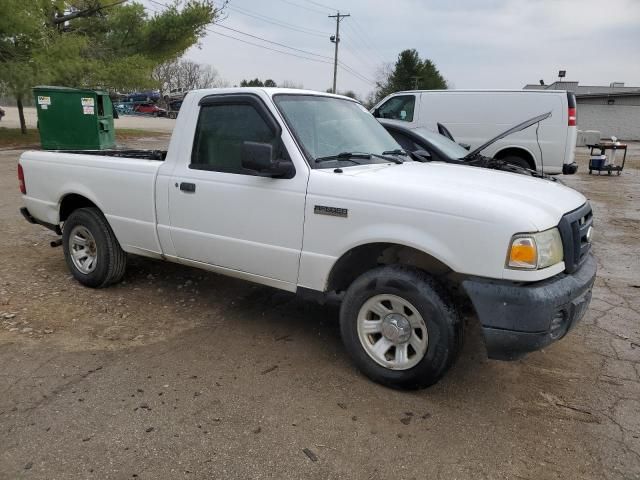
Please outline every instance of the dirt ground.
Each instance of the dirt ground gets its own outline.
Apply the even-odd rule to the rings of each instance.
[[[592,304],[583,322],[562,341],[523,360],[509,363],[488,360],[472,317],[461,359],[441,382],[426,391],[404,392],[389,390],[366,380],[350,363],[340,341],[335,308],[304,302],[294,295],[189,268],[132,257],[124,283],[104,290],[90,290],[71,280],[60,249],[48,246],[55,235],[20,218],[16,171],[18,151],[0,151],[0,259],[0,478],[63,478],[190,478],[510,479],[640,479],[640,146],[636,143],[621,177],[589,176],[585,167],[586,151],[579,148],[580,172],[562,180],[584,193],[592,202],[596,221],[595,253],[600,267]],[[166,143],[167,137],[137,144],[142,147]]]

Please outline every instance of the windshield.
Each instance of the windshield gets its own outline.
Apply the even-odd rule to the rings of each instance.
[[[373,156],[366,158],[362,156],[356,159],[336,158],[329,162],[316,162],[315,160],[347,153],[362,153],[378,155],[402,149],[391,136],[365,108],[356,102],[332,97],[309,95],[279,94],[274,96],[274,101],[294,135],[303,148],[313,168],[329,168],[338,163],[342,166],[370,163],[389,163],[386,159]]]
[[[455,159],[463,159],[469,152],[464,148],[455,142],[444,136],[438,133],[433,132],[425,128],[420,127],[411,130],[424,138],[431,144],[449,157]]]

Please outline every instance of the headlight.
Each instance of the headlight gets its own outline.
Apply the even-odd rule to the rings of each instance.
[[[515,235],[512,239],[507,258],[507,267],[518,269],[542,269],[557,264],[563,260],[563,249],[561,237],[557,228],[553,228],[542,232],[527,234],[521,234]]]

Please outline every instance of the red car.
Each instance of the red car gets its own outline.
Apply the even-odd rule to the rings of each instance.
[[[154,116],[166,116],[166,110],[152,103],[144,103],[135,105],[133,111],[139,113],[148,114]]]

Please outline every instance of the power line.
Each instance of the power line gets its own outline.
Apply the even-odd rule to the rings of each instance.
[[[308,3],[324,8],[325,8],[331,11],[338,11],[339,9],[322,4],[312,0],[303,0],[306,1]]]
[[[333,59],[330,57],[294,47],[289,46],[285,44],[269,40],[256,35],[250,34],[234,28],[219,24],[213,24],[213,27],[217,27],[226,29],[255,39],[281,47],[296,51],[304,54],[313,56],[329,60]],[[152,3],[168,7],[167,5],[161,3],[156,0],[150,0]],[[207,31],[211,31],[210,28],[206,28]]]
[[[321,31],[304,27],[300,27],[283,21],[254,12],[229,5],[228,8],[238,13],[269,23],[303,33],[324,38],[331,34]]]
[[[370,79],[358,72],[356,70],[342,62],[338,62],[338,65],[346,71],[356,77],[365,82],[375,86],[376,82]]]
[[[364,44],[371,50],[375,52],[375,48],[370,47],[376,42],[372,42],[368,34],[358,21],[354,19],[352,26],[354,30],[361,38]]]
[[[356,47],[351,36],[343,34],[347,41],[347,44],[343,45],[343,48],[367,70],[375,73],[378,64],[374,61],[370,61],[370,57],[366,56],[366,52]]]
[[[352,44],[356,47],[361,51],[363,56],[366,56],[372,65],[377,65],[383,62],[380,56],[375,54],[375,50],[365,43],[358,33],[353,29],[352,23],[347,23],[348,30],[345,34],[352,40]]]
[[[289,46],[278,42],[271,41],[255,35],[244,32],[240,30],[219,24],[215,24],[212,26],[222,28],[233,31],[237,33],[251,37],[265,42],[296,51],[309,55],[327,59],[331,60],[331,57],[319,54],[294,47]]]
[[[219,32],[214,31],[207,28],[206,30],[211,33],[235,40],[250,45],[268,50],[279,53],[307,60],[327,64],[331,64],[330,61],[313,58],[307,57],[289,52],[284,51],[276,49],[245,40],[229,35]]]
[[[312,58],[307,56],[281,50],[256,43],[239,38],[213,30],[205,26],[206,31],[217,35],[238,41],[245,44],[305,60],[317,62],[317,63],[332,64],[331,57],[329,57],[288,46],[277,42],[272,41],[228,27],[217,24],[212,25],[215,26],[225,28],[241,34],[246,35],[259,40],[303,53],[308,55],[312,55],[320,58]],[[363,82],[375,85],[375,83],[366,77],[342,62],[338,62],[338,65],[346,72]],[[149,0],[153,3],[168,8],[167,5],[155,0]],[[158,11],[151,8],[152,7],[146,7],[157,13]]]
[[[318,10],[319,9],[309,7],[289,0],[281,0],[282,2],[304,9],[313,12],[322,14],[326,14],[326,12]]]
[[[373,65],[385,63],[384,62],[381,57],[375,53],[376,49],[366,42],[364,38],[357,31],[354,26],[356,24],[355,19],[351,22],[347,22],[347,26],[353,35],[353,39],[355,39],[358,46],[367,57],[370,61],[371,59]]]

